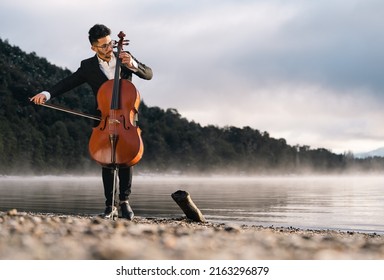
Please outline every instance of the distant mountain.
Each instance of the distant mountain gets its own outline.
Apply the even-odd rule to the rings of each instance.
[[[358,158],[376,157],[384,157],[384,147],[383,147],[367,152],[355,154],[355,157]]]

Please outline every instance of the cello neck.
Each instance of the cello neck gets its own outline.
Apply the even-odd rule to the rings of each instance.
[[[116,65],[114,77],[113,91],[111,103],[111,109],[114,110],[118,110],[120,102],[119,98],[120,86],[120,72],[121,60],[119,57],[121,51],[123,47],[125,34],[121,30],[118,36],[120,39],[118,42],[118,47],[116,61]]]

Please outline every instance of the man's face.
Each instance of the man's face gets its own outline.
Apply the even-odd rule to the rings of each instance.
[[[92,45],[91,49],[96,52],[99,58],[106,61],[110,61],[112,55],[113,49],[112,41],[109,35],[108,36],[98,39],[98,41]]]

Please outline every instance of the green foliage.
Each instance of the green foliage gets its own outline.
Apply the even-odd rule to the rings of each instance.
[[[337,155],[325,149],[312,149],[308,146],[289,146],[284,139],[274,139],[266,132],[261,132],[250,127],[239,128],[230,126],[222,128],[211,125],[203,127],[182,117],[176,109],[162,109],[158,107],[149,107],[142,101],[139,111],[139,123],[145,148],[143,158],[137,166],[138,170],[156,172],[220,172],[238,174],[294,173],[311,172],[323,173],[353,171],[384,170],[384,158],[355,159],[352,154]],[[75,172],[82,173],[88,170],[99,170],[88,154],[88,143],[94,122],[86,119],[31,104],[28,98],[53,84],[68,75],[70,71],[52,65],[46,59],[37,57],[34,53],[28,54],[0,39],[0,174],[17,174],[29,172],[33,174]],[[96,106],[93,94],[87,86],[82,86],[52,101],[75,110],[92,113]]]
[[[0,39],[0,151],[1,155],[0,160],[1,173],[6,174],[23,172],[40,173],[60,173],[64,171],[77,171],[82,172],[89,164],[90,160],[88,156],[87,145],[93,122],[88,120],[68,115],[64,113],[33,105],[28,99],[32,96],[70,74],[70,70],[65,70],[48,63],[46,59],[37,57],[34,53],[28,54]],[[64,105],[74,109],[89,112],[93,110],[95,105],[91,91],[86,87],[81,87],[57,99],[55,103]]]

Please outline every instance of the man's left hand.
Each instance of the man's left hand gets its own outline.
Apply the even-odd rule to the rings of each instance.
[[[132,57],[129,53],[125,52],[121,52],[119,56],[119,57],[121,60],[122,64],[123,64],[128,68],[135,68],[134,62],[132,61],[134,61]]]

